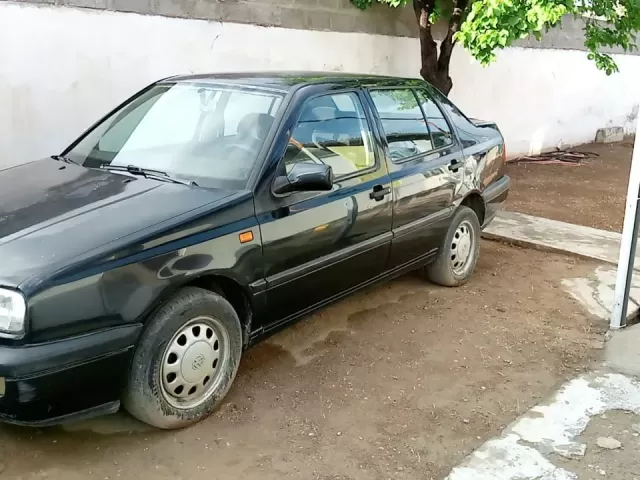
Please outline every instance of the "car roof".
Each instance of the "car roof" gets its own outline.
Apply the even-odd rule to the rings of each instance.
[[[203,83],[222,84],[251,87],[259,87],[286,92],[294,88],[307,84],[329,83],[338,85],[342,84],[346,87],[351,86],[355,83],[370,85],[382,84],[387,85],[401,85],[407,83],[423,82],[422,80],[416,79],[377,75],[335,72],[291,71],[272,71],[266,72],[218,73],[183,75],[173,76],[162,81],[165,82],[180,82],[189,83],[194,82]]]

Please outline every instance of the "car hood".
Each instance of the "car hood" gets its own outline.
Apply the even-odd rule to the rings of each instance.
[[[219,201],[233,193],[225,190],[204,189],[128,176],[45,159],[0,171],[0,285],[16,287],[29,278],[55,272],[59,268],[100,247],[167,221],[175,217]]]

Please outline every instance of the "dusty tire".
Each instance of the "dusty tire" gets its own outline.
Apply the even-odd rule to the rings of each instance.
[[[444,286],[451,287],[461,286],[467,282],[474,271],[479,257],[481,228],[477,215],[473,210],[465,206],[461,206],[456,212],[434,262],[425,267],[425,273],[428,279],[434,283]],[[464,252],[468,254],[463,265],[459,265]]]
[[[236,375],[242,351],[242,336],[241,325],[236,312],[226,299],[220,295],[200,288],[188,287],[179,291],[166,301],[150,320],[136,349],[123,402],[125,409],[141,421],[162,429],[181,428],[203,420],[213,412],[226,395]]]

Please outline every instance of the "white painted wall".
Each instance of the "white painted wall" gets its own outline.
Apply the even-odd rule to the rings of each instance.
[[[38,6],[0,2],[0,168],[59,152],[88,126],[131,94],[160,77],[192,72],[294,69],[301,70],[328,70],[414,76],[418,70],[419,46],[417,40],[373,35],[307,31],[66,8]],[[468,115],[497,121],[505,135],[509,155],[564,144],[575,144],[592,140],[598,127],[623,124],[629,132],[633,129],[639,99],[640,56],[617,56],[621,73],[610,77],[596,70],[583,51],[510,48],[500,54],[498,62],[487,68],[480,67],[461,49],[456,49],[452,62],[454,84],[452,98]]]

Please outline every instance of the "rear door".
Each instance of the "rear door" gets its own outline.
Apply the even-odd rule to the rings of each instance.
[[[392,183],[394,215],[392,228],[393,236],[389,266],[393,268],[422,261],[435,252],[448,226],[448,220],[452,213],[456,186],[461,180],[462,171],[458,168],[462,153],[451,127],[438,106],[429,96],[427,90],[406,88],[388,88],[380,89],[370,88],[371,99],[378,113],[382,129],[387,139],[387,162]]]
[[[274,176],[284,175],[297,163],[324,163],[331,166],[335,177],[333,190],[328,192],[299,192],[283,197],[274,196],[270,191],[263,190],[255,201],[262,236],[269,320],[273,328],[303,313],[372,280],[384,271],[390,250],[392,211],[389,177],[386,164],[379,152],[379,145],[372,133],[372,114],[364,92],[355,89],[314,95],[301,101],[298,113],[291,113],[294,118],[289,133],[285,132],[286,152],[279,162]]]

